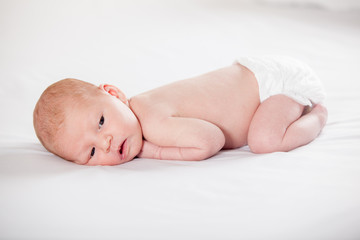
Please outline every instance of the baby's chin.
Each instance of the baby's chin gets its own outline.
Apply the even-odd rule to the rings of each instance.
[[[125,151],[129,152],[128,153],[129,158],[128,162],[129,161],[135,158],[140,152],[142,148],[143,144],[143,137],[141,133],[139,134],[135,134],[127,138],[125,145]]]

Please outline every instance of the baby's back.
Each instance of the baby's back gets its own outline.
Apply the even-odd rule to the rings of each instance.
[[[143,128],[157,129],[161,130],[161,125],[155,123],[165,118],[171,117],[194,118],[203,120],[212,123],[221,129],[225,137],[225,143],[224,148],[235,148],[247,144],[247,135],[249,126],[252,118],[260,102],[257,82],[253,74],[246,68],[239,64],[236,64],[199,76],[175,82],[138,95],[132,98],[130,102],[132,109],[137,116]],[[145,130],[143,138],[147,138]]]

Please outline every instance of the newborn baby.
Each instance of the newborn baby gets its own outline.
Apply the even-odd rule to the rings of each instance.
[[[270,56],[259,58],[241,58],[232,65],[195,77],[179,81],[151,90],[128,99],[122,91],[115,86],[106,84],[98,86],[75,79],[65,79],[51,85],[44,91],[36,105],[34,112],[34,127],[39,140],[47,150],[67,160],[83,165],[114,165],[124,163],[138,157],[173,160],[201,160],[209,158],[222,149],[231,149],[249,145],[250,150],[255,153],[268,153],[276,151],[288,151],[311,142],[320,132],[326,123],[328,110],[321,104],[325,96],[323,88],[320,81],[308,66],[291,58]]]

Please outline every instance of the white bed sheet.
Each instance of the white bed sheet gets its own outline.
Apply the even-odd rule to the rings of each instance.
[[[251,239],[360,239],[360,50],[360,15],[358,11],[341,11],[302,7],[295,8],[280,4],[252,5],[234,1],[140,1],[16,1],[0,1],[0,110],[0,239]],[[327,102],[329,117],[327,126],[314,142],[290,152],[259,155],[252,154],[247,147],[229,151],[223,151],[209,160],[197,162],[163,161],[147,159],[136,159],[126,164],[110,167],[104,166],[88,167],[69,163],[45,151],[36,139],[32,127],[32,112],[34,105],[44,88],[53,82],[66,77],[74,77],[97,83],[107,82],[117,85],[130,96],[166,83],[200,74],[229,64],[240,55],[284,54],[301,59],[313,67],[323,81],[328,94]]]

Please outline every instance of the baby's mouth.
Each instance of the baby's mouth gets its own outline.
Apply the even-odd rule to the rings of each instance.
[[[124,157],[125,159],[125,144],[127,141],[127,139],[125,139],[123,143],[121,145],[119,149],[119,152],[123,161]]]
[[[120,154],[122,154],[125,141],[124,141],[120,147],[120,151],[119,149]]]

